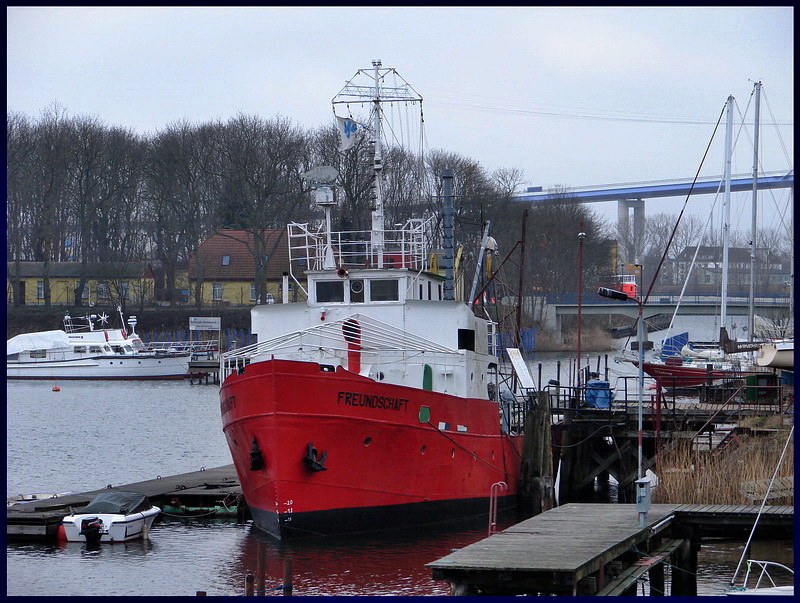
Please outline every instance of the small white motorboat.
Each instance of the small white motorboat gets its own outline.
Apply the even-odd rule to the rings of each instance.
[[[729,589],[725,594],[729,596],[762,596],[766,595],[775,596],[793,596],[794,592],[794,588],[793,584],[785,585],[777,585],[769,573],[769,569],[777,569],[784,570],[793,577],[794,573],[792,569],[780,563],[769,561],[751,560],[747,560],[747,568],[742,587]],[[755,572],[751,572],[754,566],[761,569],[753,586],[749,586],[751,575],[755,575]],[[766,585],[766,581],[769,581],[769,585]]]
[[[156,517],[161,511],[160,507],[153,506],[145,495],[137,492],[112,490],[98,495],[81,511],[65,517],[62,521],[65,539],[70,542],[104,543],[125,542],[142,538],[149,530]]]

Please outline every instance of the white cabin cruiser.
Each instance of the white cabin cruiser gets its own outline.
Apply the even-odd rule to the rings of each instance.
[[[70,542],[105,543],[124,542],[142,538],[150,528],[156,517],[161,511],[160,507],[153,506],[145,495],[137,492],[112,490],[98,495],[80,512],[65,517],[62,521],[65,539]]]
[[[75,319],[68,314],[64,317],[64,330],[56,330],[22,334],[7,340],[7,379],[178,379],[186,376],[191,356],[190,352],[148,351],[135,331],[136,318],[132,316],[127,320],[131,328],[130,335],[125,327],[116,329],[102,328],[108,318],[105,314],[98,316],[93,314]]]

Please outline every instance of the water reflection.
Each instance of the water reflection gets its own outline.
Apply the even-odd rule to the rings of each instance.
[[[257,575],[259,548],[263,551],[263,562],[264,585],[267,595],[281,592],[286,559],[291,559],[293,595],[449,595],[449,585],[445,582],[431,579],[431,569],[425,568],[425,564],[447,555],[453,548],[460,548],[486,537],[488,526],[485,519],[443,527],[397,531],[388,533],[320,540],[314,539],[279,542],[252,527],[241,544],[238,572],[243,590],[247,573]],[[498,525],[501,530],[518,520],[513,513],[498,518]]]

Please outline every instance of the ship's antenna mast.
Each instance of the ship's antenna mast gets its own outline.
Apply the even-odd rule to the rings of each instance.
[[[372,70],[360,69],[355,75],[333,99],[334,106],[338,104],[363,103],[372,103],[371,128],[372,143],[374,149],[373,170],[374,174],[373,189],[372,226],[371,234],[372,250],[376,257],[378,267],[384,267],[384,210],[382,192],[382,103],[391,102],[422,102],[422,97],[392,68],[382,68],[381,59],[372,60]],[[389,73],[395,75],[400,83],[391,87],[384,86],[383,81]],[[363,84],[357,83],[358,79],[372,82]]]
[[[380,60],[373,60],[372,64],[374,69],[373,127],[374,143],[374,161],[373,165],[374,175],[374,206],[372,212],[372,240],[373,252],[377,254],[378,267],[382,268],[384,264],[384,217],[382,191],[382,136],[381,93]]]

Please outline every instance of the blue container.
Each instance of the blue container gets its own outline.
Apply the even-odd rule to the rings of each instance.
[[[609,409],[614,396],[613,392],[611,391],[609,382],[593,379],[587,382],[585,391],[586,405],[590,407],[598,408]]]

